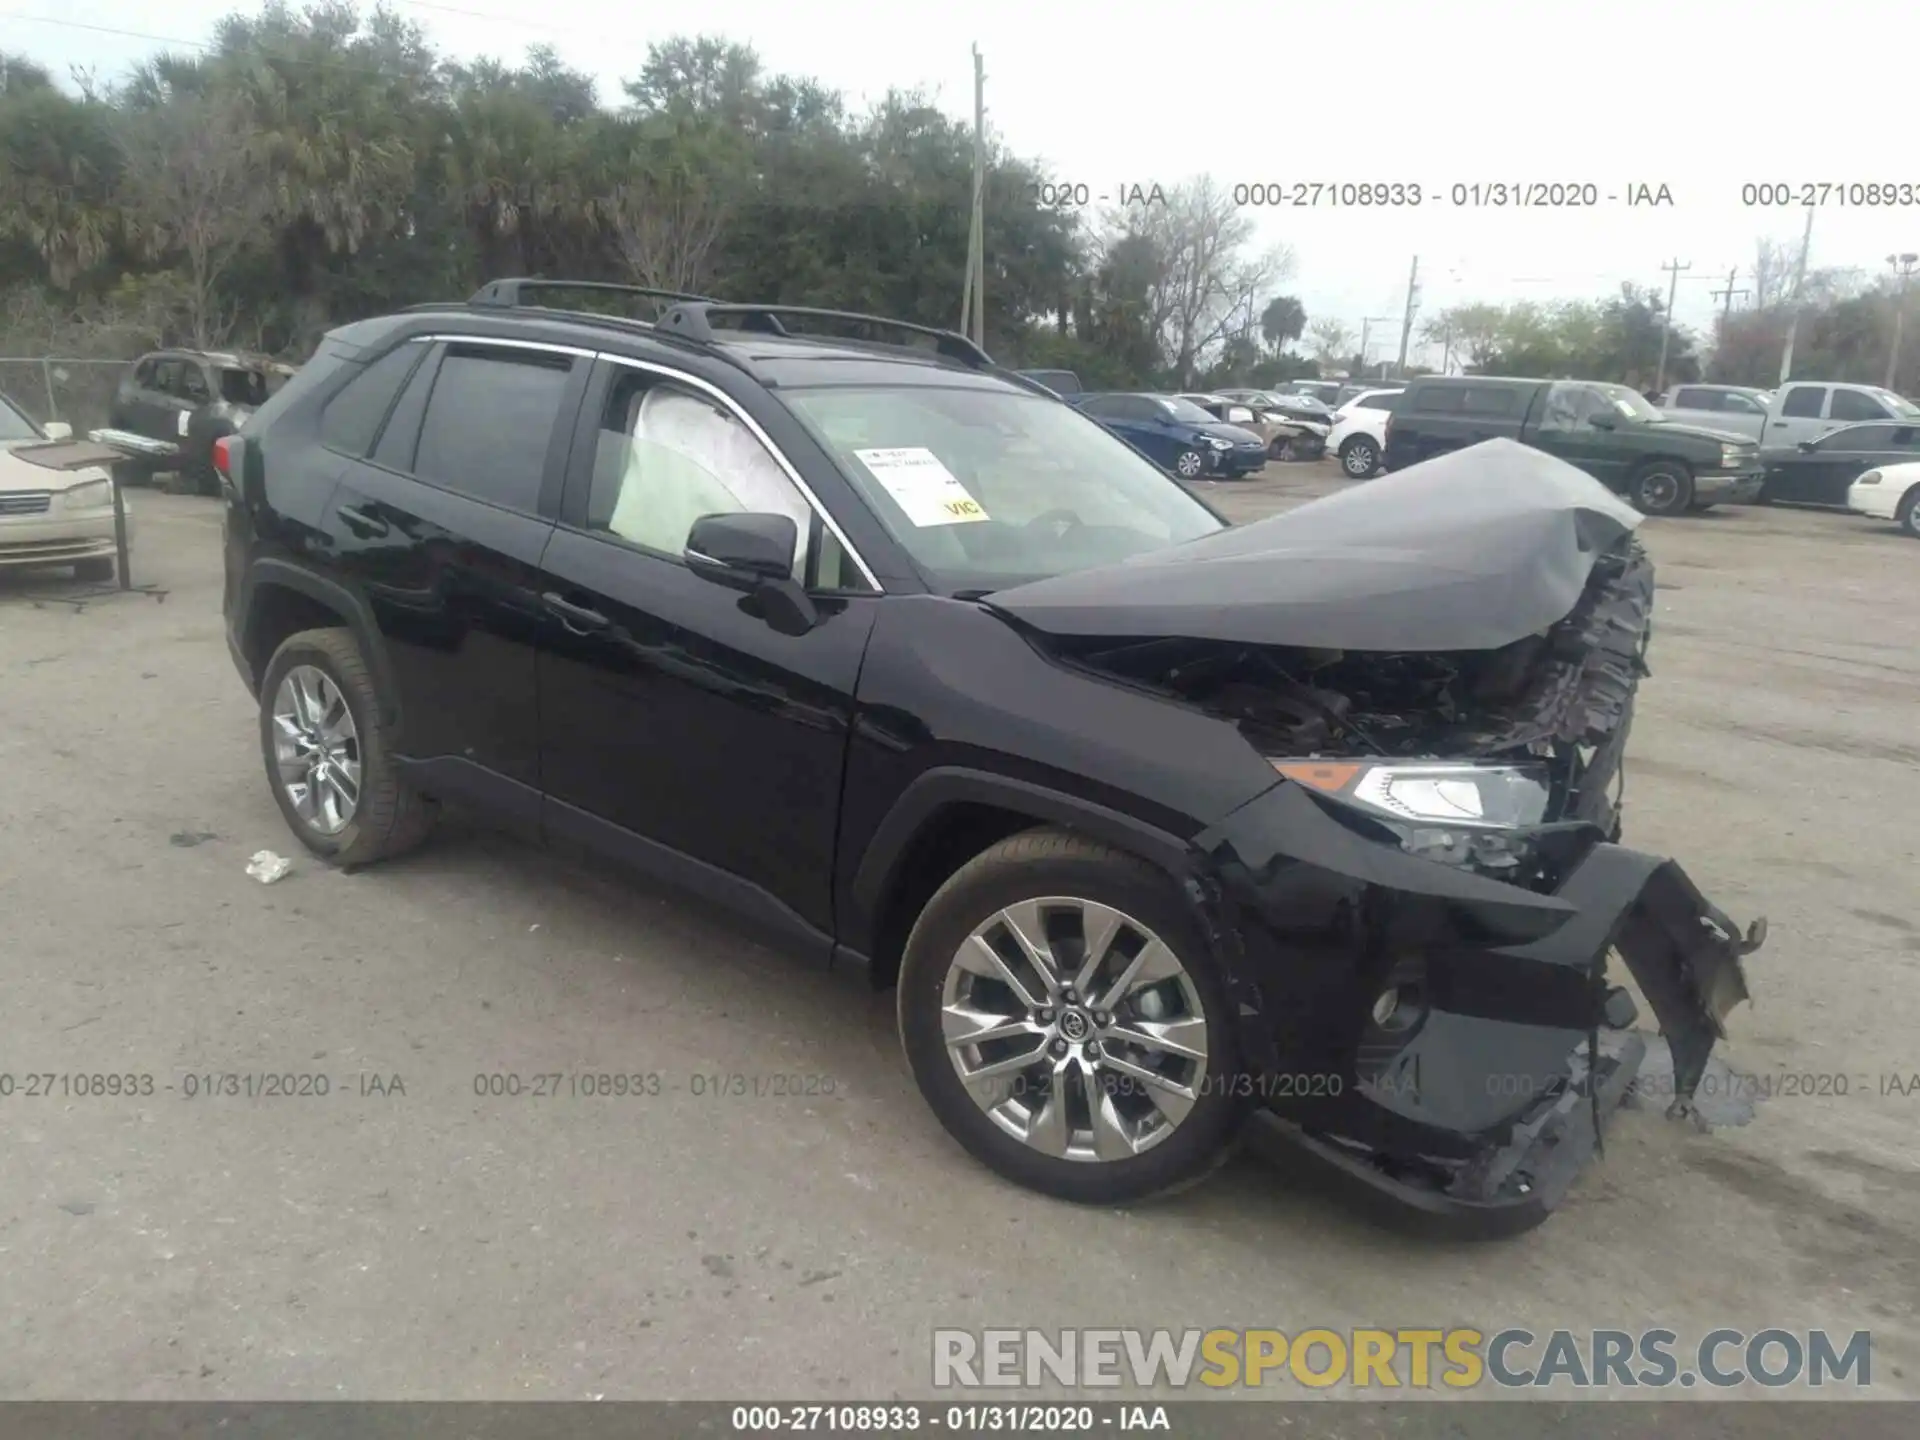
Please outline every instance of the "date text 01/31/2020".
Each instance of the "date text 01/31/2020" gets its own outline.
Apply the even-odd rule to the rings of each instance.
[[[1399,181],[1268,181],[1234,183],[1229,191],[1232,203],[1239,207],[1364,209],[1387,208],[1595,208],[1606,204],[1631,208],[1670,207],[1675,203],[1671,187],[1663,182],[1630,181],[1605,185],[1591,181],[1475,181],[1440,185]],[[1168,204],[1164,187],[1132,182],[1103,185],[1064,181],[1028,183],[1029,200],[1046,208],[1080,208],[1094,203],[1126,206]]]

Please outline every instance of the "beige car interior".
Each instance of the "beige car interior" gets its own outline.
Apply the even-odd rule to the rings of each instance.
[[[692,525],[702,516],[726,513],[772,513],[788,515],[796,524],[795,575],[803,576],[814,512],[767,448],[732,414],[709,400],[669,385],[653,384],[627,399],[618,429],[602,427],[589,524],[642,547],[676,557],[683,554]],[[856,572],[830,533],[825,538],[815,585],[823,589],[862,588]]]

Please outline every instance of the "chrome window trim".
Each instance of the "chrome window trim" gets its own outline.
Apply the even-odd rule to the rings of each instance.
[[[578,358],[592,358],[596,352],[586,348],[498,337],[448,333],[434,333],[409,337],[409,343],[443,343],[469,345],[477,345],[565,355]]]
[[[695,390],[717,402],[746,427],[773,458],[825,528],[832,535],[875,593],[885,594],[885,588],[841,527],[789,460],[753,417],[721,389],[705,379],[674,368],[620,354],[594,351],[594,359],[653,374]]]

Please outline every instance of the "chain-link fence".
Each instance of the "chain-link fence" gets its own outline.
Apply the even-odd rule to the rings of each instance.
[[[113,395],[129,361],[54,357],[0,357],[0,393],[37,422],[61,421],[71,425],[76,437],[107,425]]]

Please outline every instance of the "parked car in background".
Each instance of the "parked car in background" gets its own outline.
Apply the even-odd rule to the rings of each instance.
[[[1654,402],[1664,413],[1676,421],[1745,434],[1757,440],[1761,437],[1773,392],[1756,387],[1709,384],[1674,386]]]
[[[1782,450],[1819,437],[1844,425],[1881,421],[1920,422],[1920,406],[1882,387],[1853,383],[1793,382],[1779,389],[1769,402],[1760,444],[1766,450]],[[1748,417],[1727,417],[1740,420],[1745,434]]]
[[[1761,497],[1764,501],[1782,501],[1847,507],[1850,487],[1864,472],[1878,467],[1920,461],[1920,416],[1910,423],[1880,422],[1845,426],[1791,447],[1762,446],[1761,455],[1764,473]]]
[[[1336,414],[1335,423],[1327,441],[1327,449],[1338,458],[1344,474],[1353,479],[1367,479],[1379,473],[1384,461],[1387,428],[1395,401],[1403,392],[1398,389],[1375,389],[1361,392],[1344,403]]]
[[[1910,536],[1920,539],[1920,460],[1879,466],[1854,479],[1848,490],[1846,503],[1849,509],[1861,515],[1894,521]]]
[[[1275,458],[1286,460],[1314,460],[1323,454],[1332,419],[1314,399],[1296,395],[1282,396],[1270,391],[1237,388],[1216,392],[1224,397],[1249,405],[1268,423],[1289,426],[1296,433],[1283,447],[1269,447]]]
[[[1756,498],[1762,485],[1759,447],[1745,436],[1673,423],[1639,393],[1622,384],[1477,376],[1416,378],[1397,399],[1387,428],[1385,462],[1390,471],[1492,438],[1515,439],[1571,462],[1623,495],[1646,514],[1667,515]]]
[[[1192,402],[1222,422],[1252,431],[1266,443],[1268,457],[1282,462],[1316,458],[1324,449],[1324,436],[1316,425],[1286,417],[1278,411],[1260,409],[1249,403],[1214,393],[1188,393],[1176,397]]]
[[[1068,370],[1030,369],[1015,372],[1044,386],[1063,397],[1083,393],[1084,388],[1076,373]]]
[[[93,468],[59,471],[30,463],[13,453],[26,447],[69,439],[72,431],[63,423],[39,426],[4,396],[0,396],[0,569],[36,566],[71,566],[78,580],[107,581],[115,576],[115,536],[111,477],[105,469]]]
[[[1171,396],[1142,393],[1098,392],[1068,397],[1073,404],[1181,479],[1240,478],[1262,467],[1267,459],[1267,446],[1258,434],[1242,427],[1226,424],[1190,401]]]
[[[177,472],[193,487],[206,494],[218,494],[218,479],[213,466],[213,445],[220,437],[234,434],[284,380],[269,360],[232,353],[169,350],[148,354],[134,363],[123,376],[110,407],[109,428],[172,443],[178,447]]]

